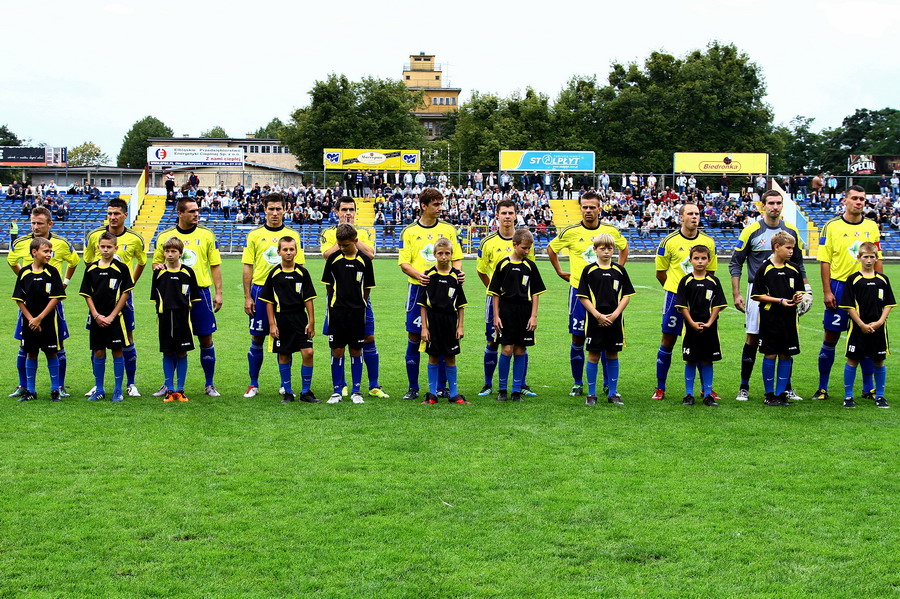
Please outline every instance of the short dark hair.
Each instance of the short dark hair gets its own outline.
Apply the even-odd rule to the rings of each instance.
[[[98,247],[101,240],[102,241],[112,241],[114,245],[117,245],[117,237],[112,233],[108,231],[104,231],[98,238]]]
[[[783,199],[782,193],[776,190],[772,189],[767,191],[762,195],[761,200],[764,205],[767,198],[770,197],[776,196]]]
[[[351,196],[346,195],[342,195],[338,200],[337,205],[338,203],[338,209],[340,209],[340,204],[351,203],[356,207],[356,203],[355,199]]]
[[[516,207],[515,202],[509,199],[502,199],[497,203],[496,207],[496,211],[499,212],[501,208],[506,207],[512,207],[515,211]]]
[[[695,253],[704,254],[708,257],[710,257],[711,253],[709,248],[704,245],[696,245],[691,247],[690,251],[689,258],[692,258]]]
[[[846,192],[853,191],[857,192],[861,192],[864,194],[866,193],[865,188],[859,185],[850,185],[846,190]]]
[[[113,198],[108,203],[108,208],[117,208],[127,215],[128,212],[128,204],[123,200],[119,198]]]
[[[528,228],[522,228],[516,230],[513,235],[512,239],[513,245],[520,245],[524,242],[532,242],[532,244],[534,240],[532,234]]]
[[[341,223],[336,228],[336,241],[352,241],[357,239],[357,232],[354,226],[347,223]]]
[[[188,203],[193,203],[197,204],[197,202],[194,198],[188,197],[183,197],[177,201],[176,206],[176,210],[178,213],[182,213],[186,212],[187,208],[186,207]]]
[[[163,250],[178,249],[179,253],[183,253],[184,248],[184,244],[182,240],[178,238],[173,236],[166,239],[163,245]]]
[[[31,216],[45,216],[48,220],[48,222],[52,221],[52,214],[49,209],[43,206],[38,206],[33,208],[31,212]]]
[[[588,191],[581,195],[578,201],[578,204],[581,205],[581,201],[585,199],[596,199],[600,204],[601,200],[600,195],[595,191]]]
[[[443,194],[438,190],[434,188],[430,187],[422,191],[419,197],[419,201],[420,205],[425,205],[437,200],[443,201]]]
[[[277,248],[279,251],[282,247],[282,243],[294,243],[296,248],[297,243],[296,239],[290,236],[283,236],[278,240],[278,244]]]
[[[267,207],[271,203],[277,202],[281,204],[283,209],[286,207],[286,199],[284,195],[280,193],[274,192],[276,193],[271,193],[265,196],[263,202],[264,206]]]
[[[43,237],[34,237],[30,244],[30,252],[34,253],[33,252],[41,247],[48,246],[52,247],[51,242],[47,239]]]

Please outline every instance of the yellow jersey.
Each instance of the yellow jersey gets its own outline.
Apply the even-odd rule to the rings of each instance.
[[[460,260],[464,257],[455,227],[446,221],[438,220],[435,224],[427,227],[417,221],[405,227],[401,233],[400,250],[397,264],[408,264],[417,270],[423,273],[436,264],[434,253],[434,243],[440,238],[448,238],[452,244],[451,261]],[[407,277],[410,283],[418,285],[419,281],[411,277]]]
[[[320,235],[320,252],[324,254],[325,251],[333,246],[337,243],[336,238],[336,232],[337,226],[332,226],[322,231]],[[357,231],[357,239],[364,244],[371,246],[374,250],[375,246],[374,241],[374,236],[367,229],[354,226]]]
[[[667,275],[664,290],[677,294],[679,282],[688,274],[694,273],[690,260],[690,249],[697,245],[702,245],[710,249],[710,260],[707,266],[707,272],[712,275],[717,269],[717,262],[715,242],[712,237],[700,232],[693,238],[689,238],[683,235],[680,229],[665,237],[659,244],[655,259],[655,270],[660,271],[666,271]]]
[[[880,234],[878,226],[875,222],[867,218],[858,223],[850,223],[842,217],[837,217],[827,222],[822,228],[817,255],[818,261],[830,264],[831,274],[831,279],[844,282],[853,274],[859,270],[858,254],[859,246],[865,242],[875,243],[878,248],[877,258],[882,259],[880,244]]]
[[[587,265],[596,263],[596,256],[593,245],[593,238],[603,233],[608,233],[612,235],[618,250],[624,250],[628,245],[627,241],[615,227],[600,222],[595,228],[588,228],[582,223],[566,226],[548,245],[558,254],[564,249],[569,249],[569,259],[570,285],[577,290],[581,275]]]
[[[50,232],[48,238],[52,247],[52,254],[49,264],[55,268],[64,279],[67,268],[77,266],[81,260],[71,243],[62,237],[54,235]],[[30,233],[17,239],[8,255],[8,265],[13,266],[17,264],[23,265],[33,263],[30,251],[30,244],[34,238],[34,234]]]
[[[276,230],[264,225],[254,229],[248,233],[246,244],[242,254],[242,264],[253,265],[252,284],[260,286],[265,284],[269,271],[275,266],[281,264],[281,258],[278,254],[278,242],[281,237],[289,236],[296,240],[298,249],[295,263],[301,265],[305,263],[305,255],[300,243],[300,237],[298,232],[283,225]]]
[[[213,285],[209,267],[221,265],[222,261],[215,233],[210,229],[199,225],[189,232],[181,229],[177,226],[161,231],[157,236],[157,240],[152,262],[154,264],[161,264],[165,262],[163,246],[166,240],[172,237],[180,239],[185,245],[180,262],[194,270],[199,287],[206,288]]]
[[[118,248],[114,257],[127,266],[133,276],[133,262],[136,261],[138,265],[145,265],[147,261],[146,247],[142,236],[126,227],[122,234],[116,236]],[[89,233],[83,254],[83,258],[87,264],[100,260],[98,245],[100,235],[108,231],[108,227],[102,226],[93,230]]]
[[[477,272],[487,275],[489,279],[492,278],[497,266],[502,259],[512,254],[513,248],[512,238],[503,237],[499,232],[494,232],[482,239],[478,249],[476,267]],[[534,246],[526,257],[534,262],[535,259]]]

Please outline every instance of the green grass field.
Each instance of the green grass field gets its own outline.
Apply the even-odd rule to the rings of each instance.
[[[517,405],[475,397],[482,384],[483,298],[472,260],[465,261],[470,302],[460,364],[461,390],[475,404],[424,406],[399,399],[405,390],[403,304],[406,283],[394,260],[376,260],[378,287],[373,294],[384,388],[393,398],[355,405],[279,405],[276,360],[266,356],[260,396],[246,401],[246,318],[242,312],[239,262],[225,261],[225,305],[219,316],[217,383],[223,398],[205,398],[197,352],[191,353],[189,404],[167,405],[148,395],[163,382],[147,279],[138,285],[138,386],[146,396],[119,404],[86,402],[80,395],[92,385],[82,299],[76,296],[80,269],[66,303],[70,326],[68,383],[78,395],[55,405],[48,402],[48,380],[42,358],[38,386],[40,401],[21,404],[9,398],[0,412],[0,594],[4,597],[599,597],[893,597],[900,596],[898,446],[900,389],[893,359],[888,361],[888,396],[895,408],[881,411],[865,400],[855,411],[841,408],[843,360],[835,362],[829,402],[802,401],[789,408],[764,408],[758,372],[751,402],[736,403],[743,318],[731,308],[722,315],[723,362],[716,365],[716,389],[724,399],[720,408],[682,407],[682,362],[673,360],[667,401],[652,402],[662,294],[649,263],[628,264],[638,292],[626,313],[627,349],[621,354],[623,408],[571,399],[564,284],[545,261],[540,263],[550,291],[542,296],[536,347],[531,350],[529,382],[540,396]],[[812,313],[802,319],[801,353],[794,369],[795,387],[807,400],[816,387],[822,308],[818,298]],[[318,336],[313,389],[322,399],[331,390],[326,342]],[[0,349],[4,393],[15,387],[14,342]],[[322,260],[308,263],[315,280],[321,275]],[[15,313],[9,304],[5,320],[10,334]],[[900,282],[900,266],[886,271]],[[319,327],[324,302],[316,300]]]

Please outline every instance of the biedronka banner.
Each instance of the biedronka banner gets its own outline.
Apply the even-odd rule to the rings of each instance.
[[[323,152],[323,162],[325,170],[367,170],[371,169],[392,170],[421,170],[421,159],[419,150],[398,149],[330,149],[326,148]]]
[[[679,152],[674,154],[673,163],[673,172],[677,173],[682,172],[700,174],[768,174],[768,153],[695,153]]]

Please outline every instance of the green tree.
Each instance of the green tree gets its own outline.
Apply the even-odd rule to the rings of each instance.
[[[200,136],[201,138],[222,139],[230,137],[225,131],[222,127],[217,125],[208,130],[201,133]]]
[[[22,145],[22,141],[9,129],[7,125],[2,125],[0,128],[0,146],[18,146]]]
[[[149,137],[169,137],[173,136],[173,130],[158,119],[152,116],[148,116],[136,122],[124,137],[122,146],[117,158],[118,167],[142,168],[147,165],[146,150],[150,146]]]
[[[812,131],[812,124],[815,119],[798,115],[791,122],[789,127],[782,126],[775,129],[773,134],[779,140],[770,144],[770,172],[781,174],[816,173],[823,170],[822,160],[823,152],[823,134]]]
[[[284,124],[279,118],[275,117],[269,123],[264,126],[259,128],[255,133],[255,137],[261,139],[280,139],[281,131],[284,126]]]
[[[421,148],[425,140],[424,129],[410,113],[422,100],[422,93],[411,93],[401,81],[366,78],[359,82],[350,82],[345,75],[332,74],[324,81],[316,81],[309,93],[311,100],[309,106],[295,111],[287,125],[282,128],[280,138],[298,159],[300,168],[321,169],[323,148]]]
[[[849,154],[879,154],[900,155],[900,111],[890,108],[873,111],[862,107],[842,120],[842,126],[822,131],[823,143],[821,162],[827,171],[837,173],[846,173]]]
[[[88,166],[107,165],[110,161],[108,155],[102,151],[100,147],[90,141],[86,141],[68,151],[68,165],[73,167]]]

